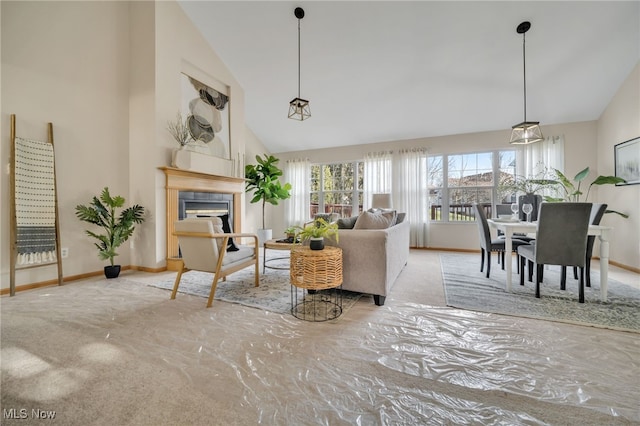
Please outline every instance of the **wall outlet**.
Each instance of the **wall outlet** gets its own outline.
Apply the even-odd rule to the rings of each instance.
[[[69,254],[69,249],[67,248],[61,248],[61,257],[63,258],[67,258]]]

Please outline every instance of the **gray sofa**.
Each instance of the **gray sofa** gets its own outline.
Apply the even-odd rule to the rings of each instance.
[[[342,248],[343,252],[343,290],[372,294],[376,305],[382,306],[396,279],[408,261],[409,251],[409,239],[410,223],[406,219],[400,223],[385,229],[339,229],[339,242],[331,241],[325,243]]]

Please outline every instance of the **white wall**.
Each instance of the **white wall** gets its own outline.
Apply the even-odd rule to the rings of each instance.
[[[1,115],[2,131],[0,160],[2,174],[1,217],[1,284],[3,288],[9,287],[9,218],[9,190],[6,165],[10,162],[9,114],[17,114],[17,136],[46,140],[46,122],[52,122],[54,133],[62,247],[69,247],[69,258],[63,260],[64,275],[71,275],[100,270],[106,264],[97,258],[97,252],[84,232],[85,224],[75,218],[75,205],[88,203],[94,194],[98,194],[107,185],[113,194],[122,195],[134,203],[138,200],[129,198],[128,109],[129,95],[129,38],[128,3],[112,2],[4,2],[0,3],[2,10],[2,82]],[[42,267],[17,273],[17,285],[55,279],[55,267]],[[130,252],[127,246],[120,250],[120,262],[129,264]]]
[[[614,175],[614,145],[640,136],[640,62],[634,69],[619,89],[601,116],[598,122],[598,132],[597,161],[599,174],[606,175]],[[625,219],[613,214],[606,214],[601,224],[614,227],[610,253],[610,258],[619,263],[640,269],[640,184],[614,187],[601,187],[598,194],[600,202],[607,203],[611,209],[628,213],[630,217]]]
[[[252,204],[250,202],[253,197],[253,192],[248,192],[245,194],[246,206],[244,221],[244,232],[255,233],[258,229],[262,228],[262,202]],[[263,156],[270,153],[267,149],[250,129],[246,127],[245,132],[245,157],[246,164],[257,164],[256,160],[256,156]],[[274,213],[279,211],[277,207],[267,204],[265,210],[265,221],[267,228],[271,225]],[[284,163],[281,161],[278,165],[282,168]]]
[[[89,227],[75,218],[75,205],[87,203],[107,185],[114,194],[125,196],[128,204],[138,203],[147,209],[146,222],[138,227],[130,244],[119,249],[118,263],[156,269],[165,266],[165,206],[164,175],[157,167],[170,165],[171,151],[178,146],[166,129],[168,121],[173,120],[180,105],[180,72],[187,72],[204,83],[215,81],[228,86],[231,98],[230,103],[232,159],[244,151],[244,93],[229,71],[175,2],[13,2],[1,1],[1,114],[2,132],[0,160],[2,167],[1,222],[0,226],[1,288],[9,287],[9,252],[8,245],[9,190],[6,169],[9,159],[9,114],[16,113],[19,136],[46,139],[46,122],[53,122],[54,130],[62,246],[69,248],[69,257],[62,262],[65,277],[100,271],[105,264],[83,231]],[[18,272],[17,285],[35,283],[56,278],[55,268],[45,267]],[[231,161],[211,157],[211,168],[221,175],[231,175]]]

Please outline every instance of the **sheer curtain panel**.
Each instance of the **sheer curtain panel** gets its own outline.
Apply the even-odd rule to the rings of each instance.
[[[285,226],[302,225],[309,220],[310,214],[310,163],[308,159],[295,159],[288,160],[284,172],[285,182],[292,184],[291,197],[285,201]]]
[[[372,194],[377,193],[390,193],[392,190],[392,151],[382,151],[380,152],[374,152],[366,154],[364,162],[363,201],[363,210],[371,208]]]
[[[540,142],[524,146],[523,155],[523,163],[521,169],[525,177],[529,177],[540,176],[546,172],[555,168],[564,173],[564,136],[552,136],[546,138]]]
[[[394,208],[399,212],[406,212],[406,219],[411,223],[410,238],[410,247],[427,247],[428,223],[428,173],[427,150],[423,148],[414,148],[400,151],[394,155],[393,166],[393,196]]]

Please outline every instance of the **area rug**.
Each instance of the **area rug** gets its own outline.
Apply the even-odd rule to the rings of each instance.
[[[535,298],[535,284],[527,281],[525,276],[525,286],[519,286],[519,276],[516,271],[515,259],[514,266],[512,293],[505,290],[506,274],[496,262],[496,257],[492,256],[492,265],[490,278],[480,271],[480,255],[470,255],[444,254],[440,256],[441,262],[446,302],[448,306],[470,310],[569,323],[627,331],[640,332],[640,290],[610,279],[608,287],[608,300],[604,303],[600,299],[599,271],[591,270],[591,287],[585,287],[585,304],[578,303],[578,290],[579,282],[573,278],[573,272],[570,267],[567,274],[567,291],[560,290],[560,266],[548,266],[544,271],[544,280],[541,286],[541,298]]]
[[[289,270],[281,270],[269,269],[263,274],[261,265],[260,274],[260,287],[254,287],[254,267],[249,267],[228,276],[226,281],[219,281],[215,292],[213,306],[219,301],[229,302],[279,313],[291,314],[291,287],[289,279]],[[208,298],[214,274],[197,271],[190,271],[183,274],[179,285],[178,292]],[[357,302],[362,294],[343,290],[342,295],[342,315]],[[172,291],[175,277],[154,282],[149,282],[148,285]],[[282,267],[286,266],[278,263],[270,263],[270,265]]]

